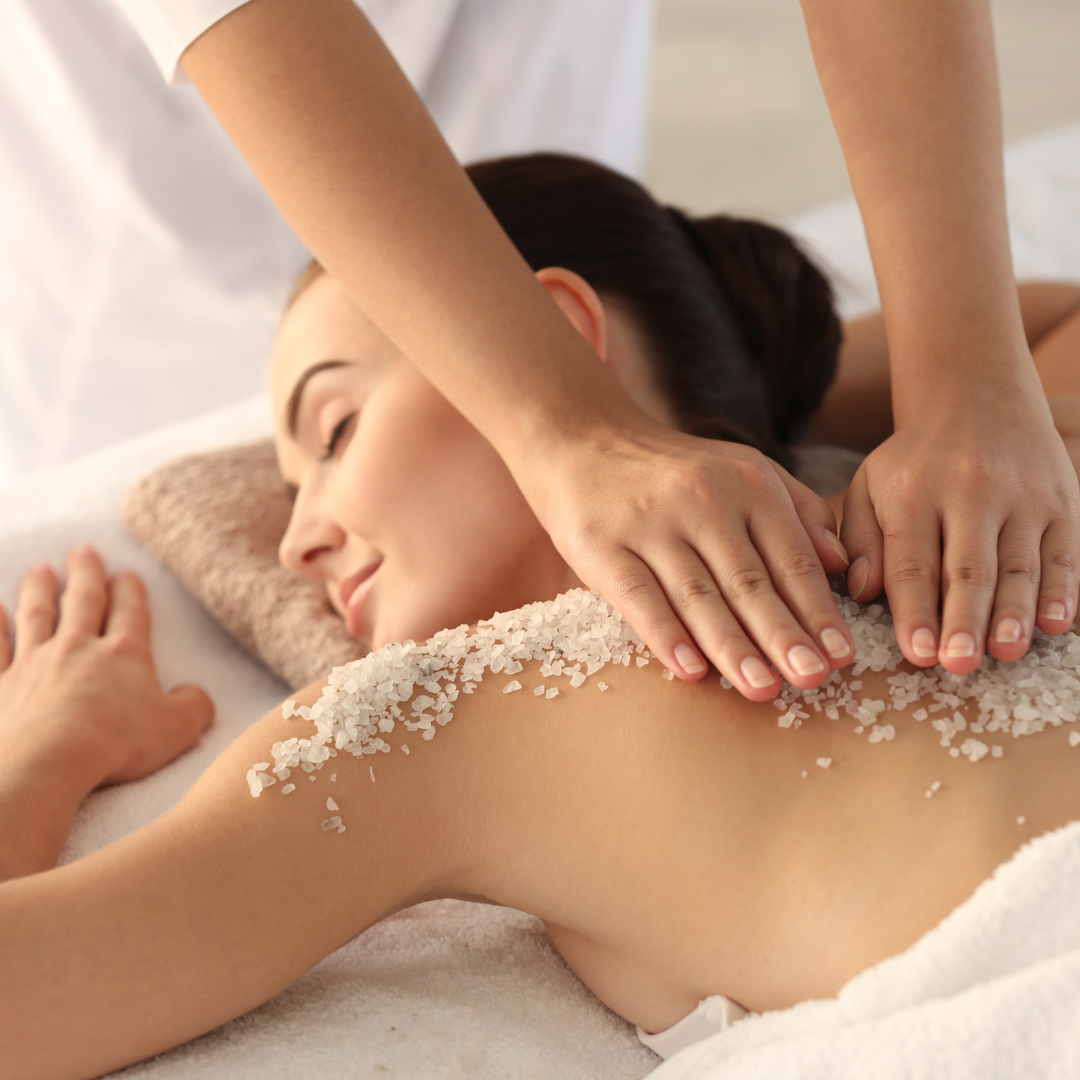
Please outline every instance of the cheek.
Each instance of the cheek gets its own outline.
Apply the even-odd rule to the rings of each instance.
[[[334,484],[338,516],[347,529],[365,538],[417,569],[434,559],[462,558],[470,544],[482,547],[511,544],[514,534],[530,534],[540,528],[506,468],[486,440],[426,382],[421,389],[414,385],[392,388],[378,400],[370,399],[361,424],[336,471]]]

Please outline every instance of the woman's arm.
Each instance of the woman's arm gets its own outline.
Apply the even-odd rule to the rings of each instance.
[[[1080,574],[1080,487],[1052,420],[1024,339],[1013,282],[1005,214],[1000,111],[990,16],[987,0],[802,0],[817,67],[865,222],[881,293],[890,346],[895,433],[869,456],[848,493],[843,534],[853,557],[848,581],[856,597],[871,598],[885,586],[894,612],[899,643],[909,661],[924,667],[939,661],[958,674],[975,668],[986,645],[1001,660],[1024,654],[1035,622],[1049,634],[1064,631],[1074,618]],[[1002,620],[1018,620],[1022,635],[997,637]],[[943,592],[944,606],[939,634],[938,605]]]
[[[779,686],[760,665],[762,654],[797,685],[813,685],[851,657],[825,651],[820,635],[830,627],[851,643],[820,569],[839,573],[846,563],[825,504],[749,448],[681,435],[649,419],[631,401],[551,301],[477,195],[391,57],[352,0],[251,0],[199,36],[182,55],[182,66],[297,232],[361,307],[499,451],[537,515],[579,577],[611,598],[667,666],[682,677],[699,678],[706,671],[694,644],[746,695],[762,701]]]
[[[107,581],[101,559],[86,546],[73,550],[67,564],[68,580],[61,598],[56,576],[46,564],[33,568],[24,579],[16,612],[14,649],[9,634],[6,614],[0,609],[0,849],[0,882],[54,867],[83,798],[99,787],[148,775],[192,746],[212,720],[213,706],[203,689],[186,684],[164,693],[155,675],[149,648],[149,617],[144,588],[137,577],[126,573]]]
[[[891,376],[885,322],[881,312],[845,322],[837,374],[815,419],[811,441],[843,446],[868,453],[893,434]],[[1080,393],[1080,297],[1080,285],[1052,282],[1027,282],[1016,286],[1025,336],[1046,395]]]
[[[5,1074],[25,1080],[95,1077],[183,1042],[269,999],[327,954],[391,911],[433,896],[429,883],[450,877],[446,869],[456,856],[447,789],[426,771],[423,751],[375,763],[380,784],[370,784],[366,761],[333,762],[338,780],[331,784],[327,768],[313,784],[300,773],[296,791],[284,797],[272,787],[258,800],[251,798],[243,774],[275,741],[298,733],[277,710],[231,746],[176,808],[138,832],[74,864],[0,884],[0,1052]],[[335,796],[349,831],[321,831],[329,796]],[[413,782],[395,785],[395,768]]]

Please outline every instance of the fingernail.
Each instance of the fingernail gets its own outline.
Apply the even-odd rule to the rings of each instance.
[[[45,575],[51,572],[51,568],[49,564],[45,562],[41,562],[34,565],[27,571],[27,576],[38,576]]]
[[[758,657],[748,656],[740,663],[740,670],[743,677],[750,686],[756,689],[760,689],[772,685],[777,680],[775,675]]]
[[[832,627],[827,627],[821,633],[821,641],[823,647],[830,658],[838,659],[847,655],[850,651],[850,647],[844,635],[838,630]]]
[[[71,550],[71,556],[79,558],[83,558],[91,556],[95,553],[93,549],[88,543],[81,543]]]
[[[915,655],[920,658],[929,658],[937,655],[937,645],[934,633],[929,628],[919,628],[912,634],[911,647]]]
[[[858,600],[865,588],[869,572],[870,564],[868,559],[864,556],[858,558],[850,567],[848,573],[848,586],[852,599]]]
[[[787,655],[788,662],[797,674],[801,676],[809,676],[817,674],[825,669],[825,665],[818,655],[810,648],[800,644],[791,648]]]
[[[830,530],[825,529],[824,534],[826,541],[836,554],[843,559],[845,566],[849,565],[850,560],[844,547],[837,535]]]
[[[684,672],[688,674],[696,674],[704,670],[705,666],[692,648],[684,642],[676,644],[673,651],[676,660]]]
[[[965,632],[960,632],[952,635],[946,647],[946,655],[950,658],[968,658],[974,655],[976,646],[973,636]]]
[[[1044,618],[1053,621],[1060,621],[1065,619],[1066,615],[1066,610],[1065,605],[1059,602],[1052,602],[1045,607],[1044,612]]]
[[[1005,618],[999,624],[995,636],[995,641],[999,643],[1015,643],[1020,641],[1023,633],[1023,626],[1016,618]]]

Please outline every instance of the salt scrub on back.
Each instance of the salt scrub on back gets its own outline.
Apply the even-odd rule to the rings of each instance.
[[[273,776],[268,774],[269,762],[257,763],[246,775],[253,798],[298,767],[310,775],[341,750],[359,757],[392,749],[381,736],[392,732],[398,722],[428,740],[453,717],[453,704],[461,693],[471,694],[486,672],[511,676],[521,672],[525,661],[542,661],[540,672],[547,682],[533,693],[551,700],[560,690],[550,682],[564,677],[574,689],[607,664],[649,660],[650,654],[626,621],[599,594],[576,589],[548,602],[537,603],[482,621],[471,635],[465,625],[438,633],[426,643],[391,644],[332,672],[316,704],[298,707],[292,699],[282,705],[283,717],[299,716],[314,723],[317,732],[310,738],[293,738],[272,746]],[[834,670],[822,685],[806,691],[785,684],[775,703],[780,727],[797,729],[814,711],[836,721],[842,714],[856,719],[855,732],[873,743],[888,743],[896,737],[895,725],[876,723],[887,706],[884,700],[858,696],[865,670],[897,672],[888,679],[891,708],[902,712],[912,703],[929,697],[932,703],[911,713],[919,723],[938,713],[952,713],[931,719],[944,747],[973,763],[1003,754],[1000,746],[989,746],[974,735],[1001,733],[1016,737],[1077,720],[1080,711],[1080,638],[1071,633],[1051,638],[1036,631],[1030,652],[1018,662],[1004,663],[987,658],[968,676],[953,676],[940,667],[897,673],[902,660],[889,613],[882,604],[862,606],[834,593],[855,641],[855,659],[849,674]],[[958,709],[964,700],[978,700],[979,718],[969,722]],[[522,686],[515,678],[504,685],[504,692],[514,692]],[[967,732],[960,747],[951,746],[954,736]]]
[[[647,663],[651,655],[627,622],[598,593],[575,589],[551,601],[536,603],[480,622],[472,634],[465,625],[438,633],[426,643],[390,644],[332,672],[319,700],[309,708],[287,700],[282,707],[283,717],[299,716],[314,723],[317,732],[309,738],[292,738],[272,746],[274,776],[284,780],[295,767],[311,774],[342,750],[358,757],[389,751],[391,746],[380,736],[391,733],[398,722],[430,741],[437,729],[452,720],[453,704],[461,693],[471,694],[486,672],[495,675],[520,673],[526,661],[542,661],[540,672],[549,683],[543,697],[554,698],[560,690],[549,682],[563,677],[575,689],[607,663]],[[254,797],[277,780],[265,772],[270,762],[259,763],[248,772],[248,784]],[[521,688],[515,679],[503,687],[506,693]]]
[[[785,684],[775,703],[782,713],[778,720],[779,726],[796,728],[815,711],[837,721],[844,714],[857,720],[856,735],[869,729],[869,742],[889,742],[896,734],[893,724],[878,725],[877,720],[887,707],[885,700],[856,696],[863,683],[857,677],[867,670],[895,672],[887,679],[891,709],[902,712],[913,702],[929,698],[932,703],[911,713],[917,723],[931,718],[931,726],[941,734],[940,743],[956,757],[963,756],[974,764],[986,757],[1001,758],[1003,751],[972,736],[999,733],[1016,737],[1075,722],[1080,714],[1080,639],[1072,632],[1050,638],[1036,629],[1030,651],[1020,660],[1005,663],[986,656],[975,671],[965,676],[952,675],[940,666],[909,672],[897,672],[903,657],[896,640],[890,613],[880,602],[866,607],[834,593],[834,598],[847,621],[855,643],[855,660],[849,672],[833,671],[824,684],[806,691]],[[959,708],[964,701],[978,702],[978,719],[968,721]],[[952,746],[953,737],[962,732],[967,734],[959,748]]]

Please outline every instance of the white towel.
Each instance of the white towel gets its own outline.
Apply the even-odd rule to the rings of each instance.
[[[322,1080],[388,1075],[413,1080],[467,1075],[612,1080],[644,1076],[658,1060],[635,1039],[631,1026],[600,1005],[554,952],[538,919],[486,905],[442,901],[403,911],[339,950],[262,1008],[123,1074],[151,1080],[226,1080],[316,1077]],[[61,861],[67,862],[98,849],[153,819],[178,801],[223,747],[287,695],[285,688],[227,636],[168,572],[122,530],[117,512],[122,495],[136,478],[173,456],[268,435],[269,403],[260,399],[142,437],[0,489],[0,601],[11,609],[22,573],[43,558],[58,565],[73,544],[87,539],[99,547],[111,567],[134,569],[147,580],[152,608],[154,654],[165,685],[191,680],[207,687],[217,706],[217,720],[200,747],[148,778],[91,795],[77,817]]]
[[[907,951],[855,977],[833,1000],[803,1003],[793,1008],[744,1019],[728,1030],[682,1051],[653,1074],[654,1080],[842,1080],[886,1080],[915,1077],[967,1080],[1076,1079],[1080,1071],[1080,823],[1075,823],[1026,845],[967,901]]]

